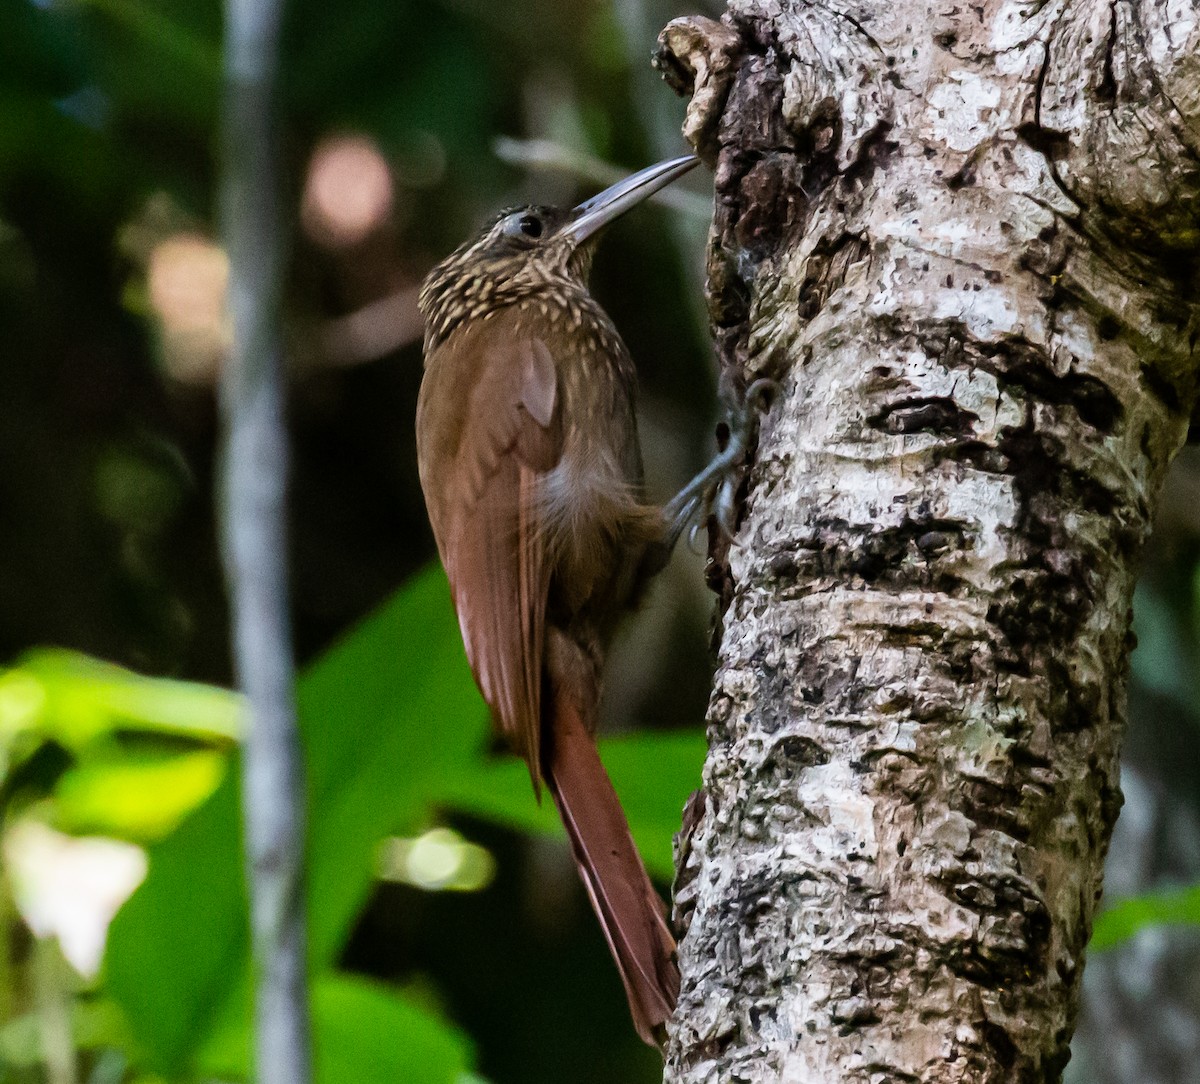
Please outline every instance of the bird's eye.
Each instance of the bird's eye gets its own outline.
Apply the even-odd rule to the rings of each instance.
[[[523,212],[512,216],[504,223],[504,233],[511,237],[520,235],[529,238],[540,238],[544,231],[543,223],[537,215],[527,212]]]

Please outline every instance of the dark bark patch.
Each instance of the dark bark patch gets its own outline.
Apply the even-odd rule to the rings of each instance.
[[[1116,103],[1118,91],[1117,82],[1115,77],[1113,57],[1118,34],[1116,2],[1109,2],[1109,23],[1108,34],[1103,52],[1102,77],[1095,90],[1096,100],[1111,106]]]
[[[710,246],[707,264],[708,280],[709,314],[717,331],[717,347],[723,357],[732,358],[735,343],[741,339],[745,323],[749,318],[752,289],[753,271],[737,251],[717,243]],[[731,328],[735,335],[728,334]],[[724,343],[722,339],[734,341]]]
[[[734,225],[734,239],[741,250],[761,258],[776,249],[780,230],[788,237],[802,223],[809,199],[800,183],[801,165],[796,155],[787,149],[766,151],[744,173],[739,184],[739,202],[743,210]]]
[[[1056,372],[1042,348],[1019,336],[1010,336],[995,342],[981,342],[959,321],[946,321],[922,328],[921,336],[948,369],[984,370],[994,375],[1002,388],[1017,388],[1026,392],[1031,400],[1056,406],[1071,408],[1084,423],[1104,435],[1114,433],[1124,416],[1124,407],[1119,398],[1105,383],[1094,376],[1069,369],[1064,373]]]
[[[793,676],[793,687],[802,703],[825,706],[827,710],[833,705],[844,706],[848,697],[861,687],[861,683],[857,680],[860,661],[856,656],[845,659],[840,666],[830,667],[828,657],[813,655],[805,658]]]
[[[1107,712],[1103,711],[1103,690],[1089,684],[1083,684],[1076,679],[1072,670],[1056,659],[1046,659],[1043,664],[1051,688],[1060,694],[1058,708],[1051,716],[1055,726],[1055,734],[1063,734],[1082,731],[1108,722]]]
[[[786,127],[782,108],[785,74],[774,54],[759,53],[747,56],[738,71],[721,122],[719,133],[722,148],[741,156],[748,155],[755,157],[776,150],[796,151],[794,134]],[[719,173],[718,182],[725,180]]]
[[[1069,578],[1045,574],[1014,580],[1008,597],[989,606],[988,620],[1004,634],[1007,645],[1016,653],[1017,659],[1003,658],[1013,673],[1028,675],[1034,672],[1034,665],[1045,651],[1073,637],[1086,618],[1089,607],[1082,604],[1080,595]]]
[[[957,686],[976,685],[991,673],[992,661],[990,654],[983,649],[984,645],[973,639],[964,638],[951,641],[943,646],[943,650],[937,661],[942,672]]]
[[[1024,554],[1020,569],[1014,569],[1008,592],[991,603],[988,618],[1003,632],[1010,651],[1000,661],[1019,674],[1039,672],[1063,645],[1074,641],[1103,593],[1105,572],[1116,559],[1129,558],[1139,545],[1141,519],[1136,510],[1126,510],[1119,495],[1094,476],[1070,462],[1068,450],[1050,422],[1042,421],[1036,429],[1031,418],[1023,426],[1004,430],[998,445],[1008,461],[1007,472],[1012,475],[1018,499],[1018,515],[1014,530]],[[1104,551],[1081,546],[1069,527],[1068,513],[1100,517],[1110,520],[1109,544]],[[1060,718],[1086,718],[1093,706],[1075,694],[1070,676],[1064,673],[1059,690],[1065,686],[1072,711],[1056,715]]]
[[[982,906],[973,906],[960,900],[963,905],[981,915],[980,931],[976,940],[962,946],[962,951],[947,960],[953,970],[981,986],[1001,992],[1024,985],[1032,974],[1044,972],[1050,925],[1048,915],[1038,918],[1025,914],[1010,900]]]
[[[765,762],[766,767],[777,767],[791,774],[798,774],[807,768],[828,763],[830,758],[829,752],[815,741],[807,737],[793,734],[783,738],[773,744]]]
[[[720,148],[715,174],[714,239],[707,258],[709,310],[716,327],[733,331],[719,345],[725,368],[735,365],[737,345],[744,341],[752,284],[760,262],[780,246],[782,219],[799,220],[805,199],[796,162],[794,140],[782,121],[783,74],[776,63],[761,55],[751,55],[742,60],[723,111],[718,136]]]
[[[890,404],[866,419],[866,423],[869,427],[892,434],[905,434],[925,431],[941,435],[970,436],[974,434],[974,424],[978,419],[978,415],[961,407],[951,397],[916,397]]]
[[[1000,474],[1007,473],[1009,468],[1008,460],[1000,450],[984,442],[976,440],[967,440],[933,449],[934,462],[951,461],[986,472]]]
[[[1061,520],[1064,507],[1110,517],[1120,503],[1120,496],[1100,481],[1071,464],[1061,440],[1055,434],[1028,426],[1003,430],[998,445],[1008,464],[1006,473],[1012,474],[1016,480],[1019,494],[1028,499],[1045,496],[1044,507],[1029,510],[1037,519],[1034,541],[1043,545],[1058,546],[1068,542],[1062,535]]]
[[[994,1061],[1005,1070],[1013,1069],[1018,1057],[1018,1049],[1005,1029],[996,1023],[986,1020],[981,1023],[980,1032],[985,1042],[991,1050]]]
[[[790,716],[793,684],[793,676],[761,655],[756,661],[760,678],[758,693],[759,709],[755,714],[756,731],[767,735],[774,734],[792,724]]]
[[[1070,149],[1070,135],[1066,132],[1045,127],[1039,123],[1031,121],[1017,126],[1016,135],[1026,144],[1052,161],[1065,158]]]
[[[927,531],[916,538],[916,546],[923,556],[929,559],[953,550],[962,548],[965,536],[961,528],[957,527],[951,530],[935,529]]]
[[[876,170],[880,169],[899,151],[899,143],[888,138],[893,126],[887,121],[881,121],[860,139],[855,158],[843,172],[840,184],[844,186],[860,184],[868,180]]]
[[[1021,341],[1012,341],[983,351],[984,357],[1000,361],[1001,365],[991,370],[1004,385],[1021,387],[1037,400],[1055,405],[1072,407],[1084,423],[1104,434],[1112,433],[1123,416],[1124,408],[1119,398],[1100,380],[1090,375],[1071,372],[1060,374],[1054,372],[1041,350]]]
[[[879,1023],[882,1019],[877,1008],[867,1001],[857,998],[852,998],[840,1003],[835,1003],[830,1008],[830,1022],[839,1027],[839,1035],[845,1036],[860,1028]]]
[[[839,101],[830,95],[813,104],[808,111],[806,124],[802,127],[793,127],[789,129],[794,138],[796,151],[805,159],[814,164],[820,159],[834,158],[841,145],[843,134],[843,120]],[[822,173],[828,173],[828,163],[824,163]]]
[[[953,173],[944,178],[944,182],[949,191],[957,191],[964,188],[974,186],[977,181],[978,166],[983,156],[980,150],[967,157],[963,164]]]
[[[1183,396],[1180,390],[1171,379],[1152,364],[1145,364],[1140,369],[1140,376],[1143,384],[1148,392],[1155,398],[1172,414],[1177,414],[1183,411]]]
[[[940,563],[944,556],[970,547],[969,526],[959,521],[931,516],[914,515],[886,528],[871,524],[852,524],[840,518],[815,519],[807,533],[789,549],[767,556],[768,567],[777,575],[785,594],[789,585],[802,586],[806,581],[830,577],[842,580],[858,580],[864,585],[908,588],[915,585],[951,594],[963,587],[960,579]]]
[[[803,319],[810,320],[823,308],[829,296],[842,285],[849,268],[867,257],[869,250],[867,239],[859,234],[843,233],[831,238],[824,238],[815,246],[806,263],[805,277],[797,292],[797,310]]]
[[[963,788],[961,811],[973,821],[978,828],[994,830],[1023,843],[1028,842],[1032,836],[1032,827],[1029,821],[1028,811],[1012,807],[1010,790],[982,781],[973,781]]]
[[[1041,1072],[1036,1075],[1036,1081],[1040,1084],[1044,1081],[1050,1084],[1058,1084],[1071,1057],[1070,1046],[1070,1035],[1066,1029],[1060,1029],[1055,1035],[1056,1050],[1049,1056],[1044,1059],[1044,1066]]]
[[[800,570],[800,566],[794,553],[790,552],[781,552],[770,556],[767,561],[767,566],[772,574],[781,585],[787,584],[796,580]]]
[[[1106,835],[1110,833],[1124,803],[1124,797],[1118,782],[1114,780],[1105,772],[1098,772],[1097,777],[1100,781],[1100,791],[1099,795],[1102,819]]]

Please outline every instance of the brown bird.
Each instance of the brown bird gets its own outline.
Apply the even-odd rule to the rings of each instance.
[[[636,376],[630,356],[610,319],[589,293],[586,282],[599,229],[693,167],[697,160],[689,155],[644,169],[572,210],[530,205],[503,214],[434,269],[423,285],[419,302],[426,320],[425,371],[417,409],[416,432],[421,483],[473,673],[504,737],[527,762],[536,792],[544,781],[566,826],[574,857],[624,982],[636,1030],[647,1043],[657,1043],[674,1008],[679,986],[674,940],[593,742],[604,654],[615,624],[647,578],[662,567],[675,542],[743,451],[742,426],[722,453],[664,509],[646,503],[642,494],[642,464],[634,411]]]

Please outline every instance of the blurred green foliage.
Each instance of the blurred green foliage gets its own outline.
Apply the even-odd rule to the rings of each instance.
[[[149,873],[112,922],[101,979],[85,1000],[92,1011],[104,1006],[106,1026],[89,1045],[119,1049],[127,1065],[174,1079],[244,1077],[248,1061],[249,965],[235,751],[228,741],[238,730],[237,698],[217,688],[140,676],[60,651],[35,655],[0,678],[0,716],[20,719],[27,745],[67,738],[81,758],[60,780],[49,808],[52,821],[73,830],[89,822],[80,810],[97,809],[95,824],[110,835],[149,843]],[[510,759],[496,764],[488,753],[489,723],[465,661],[443,574],[430,569],[306,669],[299,684],[299,701],[308,780],[310,948],[318,1080],[458,1081],[473,1063],[470,1043],[428,999],[350,976],[338,969],[338,956],[374,882],[376,848],[387,835],[417,833],[452,806],[546,834],[562,835],[557,818],[534,804],[525,767]],[[691,735],[628,737],[606,744],[605,752],[637,838],[657,871],[669,876],[671,839],[683,803],[699,777],[704,740]],[[109,747],[97,768],[90,751],[123,735],[177,739],[148,765],[145,750],[120,757]],[[23,1013],[0,1034],[0,1048],[27,1044],[31,1020]]]
[[[1106,907],[1095,923],[1090,948],[1094,951],[1102,951],[1120,944],[1148,927],[1164,925],[1189,925],[1200,926],[1200,885],[1187,888],[1153,892],[1126,899]]]
[[[61,1082],[66,1066],[93,1083],[243,1078],[247,1063],[248,965],[237,789],[241,708],[230,692],[227,622],[212,506],[219,345],[199,341],[220,254],[214,247],[222,13],[214,0],[0,0],[0,327],[4,328],[4,393],[0,418],[0,656],[0,790],[6,846],[39,825],[37,861],[14,853],[0,880],[0,1083]],[[293,596],[310,798],[310,906],[316,1056],[321,1080],[654,1080],[658,1059],[633,1036],[619,982],[561,845],[531,846],[522,834],[561,834],[517,763],[491,756],[493,737],[466,670],[441,576],[422,572],[433,553],[413,463],[411,421],[420,374],[419,346],[408,332],[371,355],[332,362],[319,345],[337,320],[404,292],[485,217],[521,199],[574,200],[599,182],[562,173],[532,174],[496,158],[496,137],[543,138],[622,170],[681,148],[655,145],[630,72],[645,67],[654,39],[609,3],[493,5],[476,0],[352,0],[336,6],[294,0],[285,23],[281,127],[294,242],[288,296],[291,354]],[[687,476],[703,452],[712,377],[694,300],[704,223],[694,220],[683,270],[679,225],[650,210],[635,227],[614,230],[595,277],[643,369],[660,492]],[[680,806],[698,776],[708,666],[701,629],[707,604],[697,575],[691,600],[664,611],[653,603],[615,687],[622,724],[647,719],[689,732],[618,736],[606,750],[651,868],[666,879]],[[76,867],[109,861],[85,849],[100,836],[145,848],[146,878],[113,919],[100,972],[81,978],[74,944],[40,908],[28,871],[77,840]],[[362,136],[384,161],[393,187],[387,216],[366,240],[340,249],[310,229],[301,210],[316,147],[342,135]],[[379,843],[449,826],[491,851],[496,880],[484,891],[437,892],[376,877]],[[154,281],[169,241],[197,259],[188,277]],[[641,12],[649,28],[679,12],[669,5]],[[78,909],[108,919],[80,885]],[[662,683],[645,660],[675,675]]]

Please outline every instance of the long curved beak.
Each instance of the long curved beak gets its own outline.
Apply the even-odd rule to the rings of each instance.
[[[634,206],[674,181],[697,165],[699,160],[693,155],[687,155],[655,164],[625,178],[574,208],[569,221],[561,233],[579,244]]]

